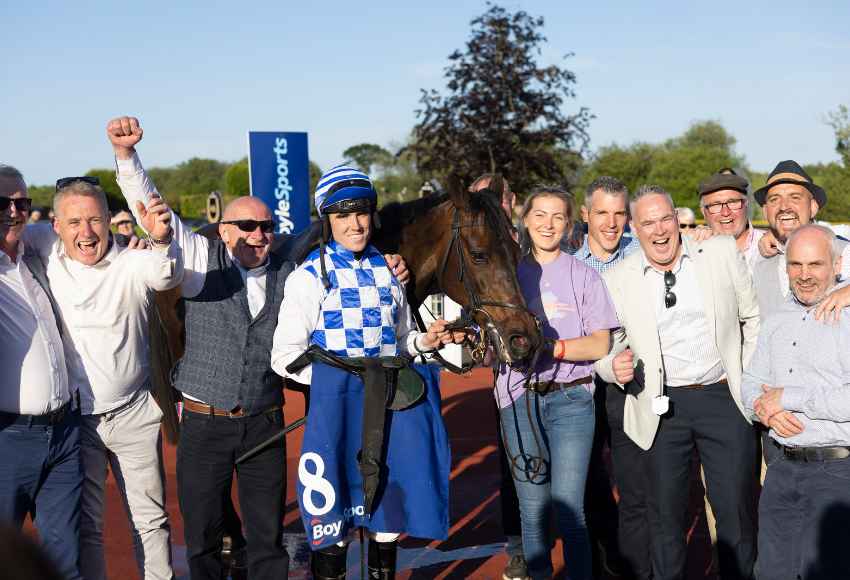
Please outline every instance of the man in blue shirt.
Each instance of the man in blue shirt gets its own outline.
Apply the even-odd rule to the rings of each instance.
[[[596,421],[597,426],[589,471],[586,500],[588,524],[593,544],[598,576],[605,572],[614,572],[641,579],[651,577],[648,521],[646,512],[644,452],[623,431],[623,419],[625,396],[624,391],[597,378],[595,393],[597,414]],[[636,239],[624,233],[628,218],[628,190],[624,183],[613,177],[601,176],[588,185],[581,211],[582,218],[588,227],[582,245],[573,256],[600,273],[615,267],[623,258],[639,248]],[[614,501],[602,455],[605,442],[610,446],[614,473],[620,496],[619,505]]]
[[[770,443],[777,449],[769,457],[769,466],[759,504],[759,524],[757,576],[765,579],[850,578],[850,559],[846,556],[850,535],[847,519],[850,512],[850,365],[846,355],[850,346],[850,315],[845,312],[835,325],[816,320],[814,312],[827,295],[836,287],[842,264],[841,251],[834,232],[822,226],[805,224],[790,234],[786,248],[786,265],[791,291],[786,301],[763,324],[752,361],[745,373],[742,388],[742,400],[746,412],[769,428]]]

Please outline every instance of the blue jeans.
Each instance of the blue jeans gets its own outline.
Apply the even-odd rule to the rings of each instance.
[[[507,446],[506,453],[512,469],[521,512],[523,546],[529,573],[534,579],[551,577],[553,570],[550,556],[552,542],[549,536],[550,511],[554,505],[570,579],[591,580],[592,564],[584,511],[584,493],[593,439],[595,422],[593,396],[582,384],[542,396],[528,390],[518,398],[513,405],[500,411]]]
[[[79,426],[80,422],[79,411],[68,411],[60,422],[54,425],[33,425],[13,423],[14,416],[3,413],[0,417],[0,488],[0,520],[21,527],[27,514],[31,515],[46,551],[66,580],[80,579],[79,565],[80,500],[83,477],[80,456]]]

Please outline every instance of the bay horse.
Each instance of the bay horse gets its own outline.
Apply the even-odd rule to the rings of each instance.
[[[501,195],[488,189],[478,192],[467,192],[457,179],[451,178],[447,193],[406,202],[388,204],[379,210],[371,241],[382,253],[397,253],[403,257],[411,275],[405,289],[412,309],[415,313],[428,295],[443,292],[464,308],[467,316],[454,327],[469,327],[474,322],[478,327],[476,346],[489,346],[503,363],[517,363],[529,359],[542,344],[542,336],[538,321],[526,307],[516,275],[520,249],[512,236],[512,226],[500,203]],[[170,375],[173,365],[183,354],[183,325],[180,314],[180,287],[155,295],[155,315],[150,317],[152,381],[164,412],[167,439],[176,440],[177,415],[168,411],[173,410]],[[274,251],[283,252],[296,262],[301,262],[317,244],[322,233],[321,222],[316,221],[302,234],[276,240]],[[217,236],[217,228],[212,223],[200,232],[212,238]]]

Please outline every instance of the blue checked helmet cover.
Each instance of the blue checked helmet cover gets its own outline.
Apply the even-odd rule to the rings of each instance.
[[[314,196],[315,205],[320,216],[330,213],[334,210],[339,211],[349,211],[362,208],[363,204],[343,204],[339,202],[358,200],[368,203],[368,207],[373,208],[377,202],[377,195],[369,176],[361,171],[344,164],[336,166],[324,173],[318,182]]]

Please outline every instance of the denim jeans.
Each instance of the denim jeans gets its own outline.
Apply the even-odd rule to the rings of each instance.
[[[68,411],[61,422],[54,425],[41,425],[11,424],[5,415],[0,420],[0,490],[0,522],[21,526],[27,514],[31,513],[43,545],[65,580],[81,579],[79,568],[80,499],[83,477],[80,456],[79,411]]]
[[[593,396],[582,384],[542,396],[527,390],[512,405],[500,411],[507,446],[506,453],[511,464],[521,511],[523,546],[530,576],[535,579],[551,577],[553,569],[550,557],[552,542],[549,536],[551,509],[555,510],[559,532],[563,539],[564,556],[570,578],[574,580],[592,579],[592,564],[584,511],[584,494],[594,432],[595,419]]]

